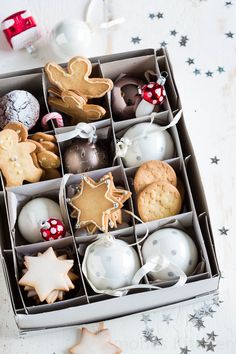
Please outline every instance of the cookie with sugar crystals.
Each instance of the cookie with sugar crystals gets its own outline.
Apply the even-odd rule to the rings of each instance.
[[[39,299],[42,302],[47,299],[50,294],[55,290],[68,291],[74,288],[74,285],[71,280],[68,274],[74,264],[74,260],[70,259],[58,259],[52,247],[50,247],[42,254],[38,256],[24,256],[24,264],[27,270],[27,271],[19,281],[19,285],[24,286],[28,286],[34,288]]]
[[[173,168],[168,164],[162,161],[156,160],[151,160],[142,164],[138,169],[135,175],[134,182],[134,188],[136,193],[138,193],[142,191],[145,187],[154,182],[167,182],[175,186],[177,185],[177,179],[176,174]]]
[[[156,220],[164,218],[178,214],[181,210],[182,202],[180,194],[176,187],[169,183],[165,183],[153,182],[142,190],[138,195],[137,200],[137,205],[139,214],[142,220],[145,222]]]

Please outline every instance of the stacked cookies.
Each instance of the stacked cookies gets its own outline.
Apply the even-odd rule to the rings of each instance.
[[[74,57],[68,62],[67,71],[57,64],[52,62],[47,64],[45,68],[49,81],[55,86],[49,88],[48,91],[51,95],[48,99],[48,103],[57,110],[66,114],[71,117],[71,124],[76,124],[80,122],[88,122],[100,120],[105,115],[106,111],[101,105],[87,103],[89,99],[98,98],[102,97],[113,88],[113,84],[110,79],[100,78],[89,78],[92,71],[92,64],[88,59],[81,57]]]
[[[135,175],[134,182],[134,188],[137,195],[137,204],[138,212],[142,220],[146,222],[163,218],[178,214],[180,212],[182,205],[182,199],[180,193],[177,188],[177,178],[174,169],[168,164],[162,161],[150,160],[139,167]]]

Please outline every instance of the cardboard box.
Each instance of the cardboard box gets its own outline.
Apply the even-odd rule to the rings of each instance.
[[[176,147],[176,157],[167,161],[181,177],[185,187],[186,196],[183,211],[178,215],[148,223],[148,227],[151,233],[161,226],[180,222],[189,231],[197,246],[200,256],[200,262],[197,272],[188,277],[186,284],[178,288],[169,287],[174,281],[159,282],[157,286],[163,286],[161,290],[135,289],[122,297],[113,297],[103,294],[95,294],[86,281],[81,270],[81,255],[86,244],[92,242],[97,236],[75,237],[73,228],[67,209],[67,217],[71,236],[61,240],[29,244],[21,237],[16,225],[17,216],[21,207],[30,199],[37,196],[48,196],[57,200],[61,179],[29,184],[14,188],[4,188],[2,179],[2,188],[0,192],[0,230],[1,260],[8,290],[17,324],[21,333],[27,333],[39,330],[68,326],[113,318],[172,304],[203,297],[218,289],[220,274],[216,256],[208,209],[193,149],[184,121],[183,116],[176,126],[169,129]],[[23,256],[33,254],[46,249],[51,245],[60,252],[66,250],[75,261],[75,270],[81,277],[79,290],[74,292],[64,300],[50,305],[46,304],[36,305],[27,300],[23,290],[16,281],[20,278]],[[167,94],[167,98],[162,106],[162,110],[154,120],[160,124],[168,124],[181,107],[181,103],[174,79],[172,68],[167,51],[163,49],[157,50],[148,49],[100,57],[91,59],[93,66],[92,76],[108,77],[113,80],[123,72],[143,79],[145,70],[152,70],[158,74],[162,71],[168,72],[168,79],[165,85]],[[47,112],[49,108],[47,102],[47,91],[48,83],[42,67],[37,69],[8,74],[0,77],[0,96],[14,89],[24,89],[29,91],[40,100],[42,113]],[[107,140],[112,147],[113,154],[116,139],[132,125],[139,122],[150,121],[150,117],[135,118],[123,121],[114,121],[112,115],[110,98],[107,94],[102,100],[102,104],[106,107],[107,113],[104,119],[95,123],[99,138]],[[121,159],[117,159],[117,164],[106,169],[88,172],[88,175],[95,179],[102,177],[106,172],[111,171],[115,180],[132,190],[132,181],[136,168],[124,168]],[[132,219],[129,227],[111,232],[114,236],[132,243],[140,239],[145,233],[146,227]],[[81,175],[74,175],[67,181],[67,186],[80,182]],[[74,129],[74,127],[57,128],[53,127],[53,132],[57,134]],[[128,209],[135,212],[135,198],[126,205]],[[61,143],[57,145],[62,153],[67,143]],[[148,278],[144,276],[143,283],[147,284],[152,283]],[[136,248],[142,261],[142,257],[139,244]]]

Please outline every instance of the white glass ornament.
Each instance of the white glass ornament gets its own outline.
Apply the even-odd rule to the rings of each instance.
[[[157,272],[153,271],[148,274],[153,280],[170,280],[176,278],[178,275],[175,274],[176,266],[182,270],[186,275],[190,275],[196,267],[198,262],[198,252],[195,244],[188,234],[181,230],[174,228],[164,228],[155,232],[148,237],[144,243],[142,249],[143,258],[145,263],[149,261],[152,257],[161,256],[163,255],[170,263],[167,267]]]
[[[108,238],[105,236],[88,246],[83,263],[82,269],[85,275],[94,291],[102,292],[102,290],[114,290],[131,285],[133,277],[140,267],[140,263],[139,258],[135,250],[124,241],[112,238]]]
[[[174,157],[174,152],[175,150],[173,141],[171,136],[166,130],[160,131],[157,124],[144,123],[140,123],[133,126],[123,135],[124,142],[126,139],[132,143],[127,145],[127,150],[125,156],[123,157],[123,161],[126,167],[130,167],[137,166],[149,160],[166,160]]]
[[[50,39],[52,44],[53,49],[57,55],[63,59],[67,59],[77,55],[86,55],[88,49],[91,42],[91,31],[87,23],[83,21],[72,20],[64,20],[56,24],[52,30]]]
[[[29,243],[34,243],[39,242],[43,240],[40,232],[41,224],[47,220],[51,218],[58,219],[62,221],[62,217],[59,205],[54,201],[50,199],[46,198],[36,198],[25,204],[20,213],[18,219],[18,227],[21,234]]]

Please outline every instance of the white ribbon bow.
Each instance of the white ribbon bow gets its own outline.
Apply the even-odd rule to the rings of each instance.
[[[91,142],[96,142],[97,138],[96,131],[96,127],[94,124],[90,124],[82,122],[80,123],[78,123],[73,130],[63,133],[56,135],[57,142],[61,142],[73,139],[73,138],[77,137],[90,140],[88,141]]]
[[[116,144],[116,154],[113,160],[113,165],[118,156],[123,158],[126,156],[129,146],[130,146],[136,141],[141,139],[145,136],[147,131],[149,128],[153,123],[155,116],[156,118],[157,113],[152,113],[151,115],[151,119],[150,124],[145,128],[141,134],[132,139],[125,138],[121,138]],[[182,110],[180,110],[169,124],[165,126],[161,126],[157,127],[159,131],[163,131],[166,130],[171,127],[176,125],[180,119],[182,115]],[[148,133],[151,134],[153,133]]]

